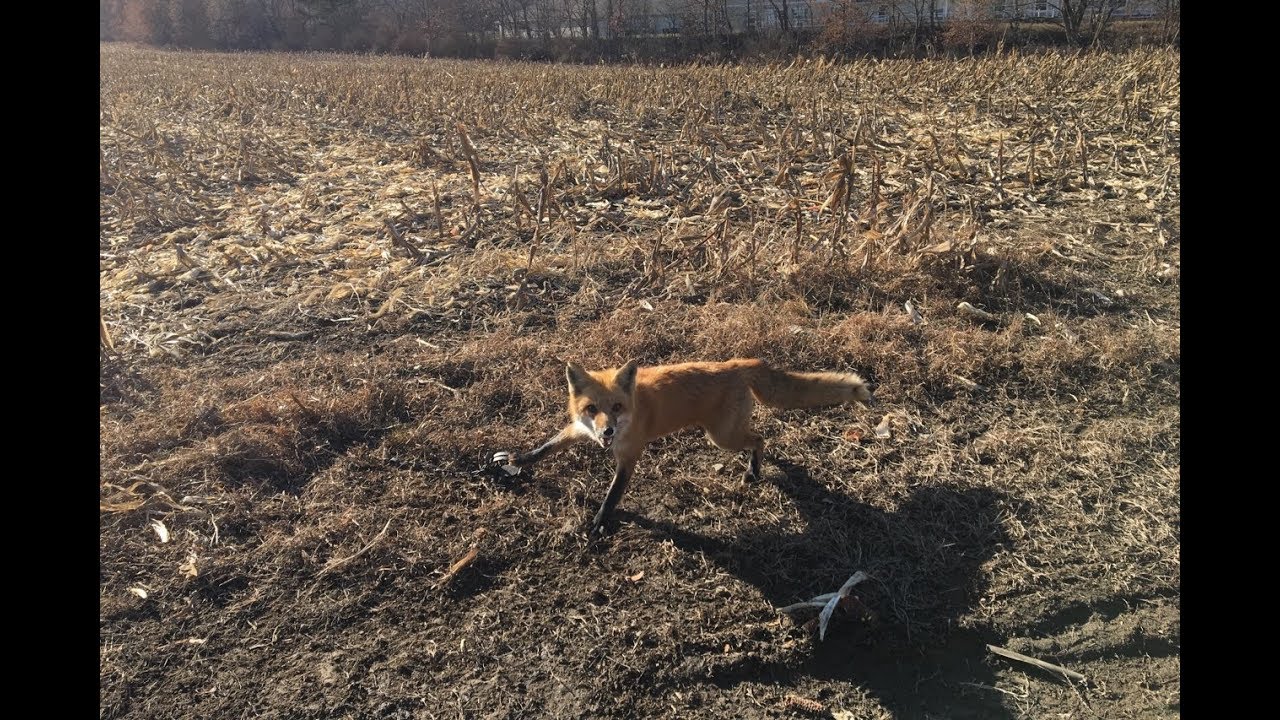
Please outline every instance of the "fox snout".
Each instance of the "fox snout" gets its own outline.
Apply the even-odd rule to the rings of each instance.
[[[612,425],[608,425],[600,430],[598,435],[599,441],[602,447],[607,449],[612,443],[616,433],[616,428]]]
[[[579,418],[578,424],[584,432],[582,434],[588,437],[603,448],[608,449],[621,432],[622,426],[616,418],[610,418],[602,414],[596,418]]]

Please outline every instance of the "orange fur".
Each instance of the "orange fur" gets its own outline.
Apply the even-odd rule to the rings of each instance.
[[[528,465],[571,444],[589,439],[612,451],[618,466],[606,499],[592,525],[596,533],[623,494],[637,460],[650,442],[686,427],[700,426],[715,445],[728,450],[749,450],[752,454],[748,477],[758,479],[764,439],[749,428],[754,400],[777,408],[803,408],[852,402],[870,404],[874,401],[864,381],[854,373],[799,373],[773,369],[761,360],[736,359],[723,362],[699,362],[640,368],[634,361],[614,370],[588,371],[571,362],[567,367],[569,424],[541,447],[523,455],[497,454],[495,460],[511,459],[515,465]]]

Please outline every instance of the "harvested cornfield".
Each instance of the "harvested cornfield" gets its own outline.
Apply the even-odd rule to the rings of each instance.
[[[100,698],[102,718],[198,717],[359,718],[522,717],[1150,718],[1179,716],[1180,55],[1169,51],[747,66],[582,67],[323,55],[191,54],[103,45],[101,54]],[[611,476],[607,455],[583,444],[511,479],[485,465],[496,450],[529,450],[564,424],[565,361],[596,367],[758,356],[781,368],[856,371],[874,386],[879,406],[754,412],[767,446],[763,480],[744,481],[745,462],[688,430],[652,444],[604,540],[589,544],[585,531]],[[817,610],[781,613],[778,608],[832,592],[858,570],[866,574],[818,637]],[[987,650],[1000,647],[1083,674],[1083,682]]]

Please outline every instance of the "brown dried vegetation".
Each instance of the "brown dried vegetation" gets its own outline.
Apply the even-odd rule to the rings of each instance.
[[[335,56],[183,54],[105,46],[101,54],[101,304],[104,338],[101,378],[101,708],[103,717],[772,716],[847,710],[859,717],[1150,717],[1179,715],[1179,58],[1176,52],[991,57],[959,61],[675,67],[574,67]],[[692,431],[655,443],[602,546],[588,549],[581,531],[608,482],[608,460],[587,446],[549,460],[524,482],[504,483],[476,470],[494,450],[528,449],[562,423],[564,363],[658,362],[755,356],[798,369],[852,369],[873,382],[882,410],[756,411],[767,444],[764,482],[745,485],[739,464]],[[834,589],[856,569],[873,576],[857,590],[866,615],[835,622],[824,643],[772,609]],[[986,654],[986,641],[1059,663],[1091,678],[1076,688]],[[995,317],[985,321],[956,307],[965,301]],[[160,543],[150,521],[162,520],[172,537]],[[889,440],[871,432],[888,412]]]

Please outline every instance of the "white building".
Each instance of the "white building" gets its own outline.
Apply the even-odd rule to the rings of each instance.
[[[1003,19],[1053,19],[1061,15],[1058,3],[1054,0],[995,0],[998,16]],[[1153,17],[1158,14],[1158,0],[1108,0],[1113,18],[1144,18]]]

